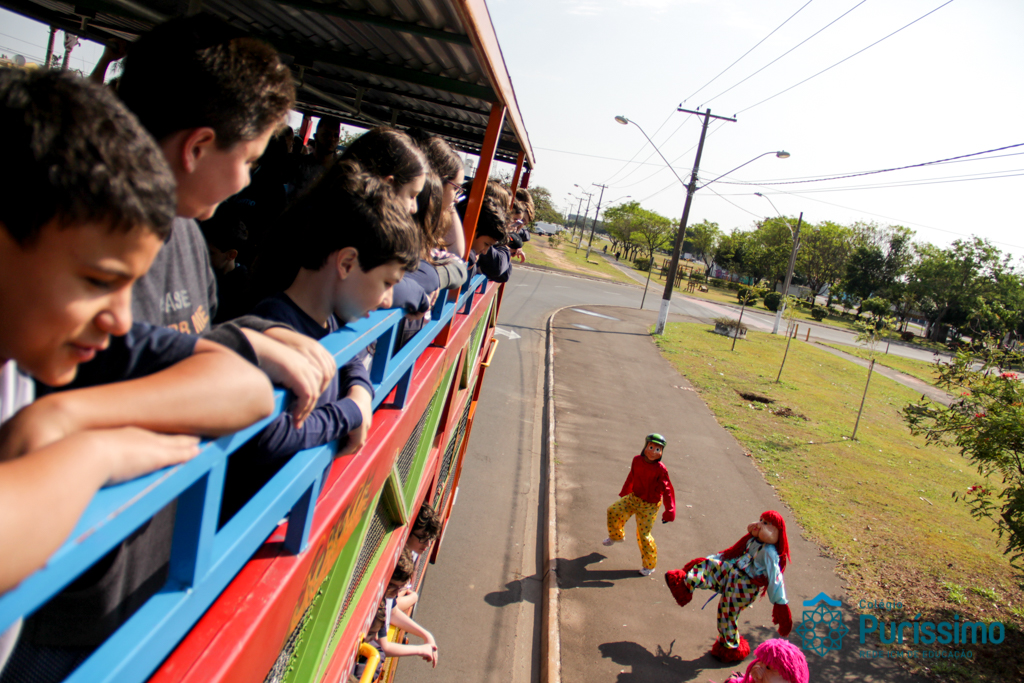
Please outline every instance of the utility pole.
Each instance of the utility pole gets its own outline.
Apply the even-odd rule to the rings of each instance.
[[[600,214],[600,209],[603,198],[603,193],[607,186],[594,183],[593,185],[601,188],[601,192],[600,194],[594,221],[588,242],[588,249],[586,255],[586,259],[589,259],[595,228],[596,230],[596,223]]]
[[[69,67],[70,63],[70,58],[73,48],[79,44],[79,40],[77,36],[66,32],[64,34],[64,42],[65,52],[61,69],[66,71]]]
[[[576,214],[575,213],[574,224],[572,230],[572,237],[576,236],[575,235],[575,231],[578,225],[579,217],[579,211],[582,206],[582,197],[580,197],[578,206]]]
[[[56,31],[57,31],[56,27],[50,25],[49,37],[47,46],[46,57],[44,65],[44,69],[50,69],[53,55],[53,51]]]
[[[787,297],[795,265],[795,261],[799,247],[799,238],[802,221],[802,211],[798,219],[798,224],[793,235],[793,246],[783,289],[782,294],[783,298],[783,302],[776,314],[772,334],[777,334],[781,317],[785,308],[785,297]]]
[[[592,197],[592,193],[583,192],[583,194],[586,194],[588,198],[588,204],[587,208],[584,213],[584,219],[578,244],[576,246],[576,252],[577,254],[580,247],[581,247],[583,236],[586,231],[586,224],[587,216],[589,212],[589,207]]]
[[[708,125],[711,118],[733,122],[737,119],[711,115],[709,107],[704,113],[678,108],[678,111],[703,116],[704,118],[701,134],[689,184],[684,208],[673,249],[666,285],[662,300],[656,327],[655,334],[663,334],[667,320],[682,245],[685,239],[685,234],[693,196],[697,188],[697,176]]]

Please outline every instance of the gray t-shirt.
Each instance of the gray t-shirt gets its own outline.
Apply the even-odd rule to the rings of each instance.
[[[205,240],[195,220],[179,217],[173,220],[171,235],[157,255],[149,271],[134,284],[132,310],[135,320],[175,329],[186,334],[201,334],[209,328],[216,312],[217,303],[216,282]]]
[[[34,400],[34,385],[30,378],[20,373],[14,361],[9,361],[0,367],[0,424],[10,418],[23,407],[28,405]],[[19,619],[5,631],[0,634],[0,671],[1,673],[16,643],[23,622]]]

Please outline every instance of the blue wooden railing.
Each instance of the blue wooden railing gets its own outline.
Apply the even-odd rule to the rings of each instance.
[[[274,415],[241,431],[203,443],[200,454],[194,460],[98,491],[68,539],[42,568],[0,598],[0,633],[20,618],[35,611],[169,503],[178,500],[168,583],[83,663],[67,681],[77,683],[144,681],[185,635],[285,517],[290,517],[284,547],[295,554],[305,549],[321,480],[339,446],[336,442],[297,453],[221,530],[217,529],[227,458],[281,412],[286,398],[284,391],[276,390]],[[479,275],[463,287],[456,301],[440,296],[431,313],[431,320],[398,352],[393,351],[403,315],[399,310],[379,311],[320,340],[339,366],[376,341],[370,379],[375,389],[374,410],[395,389],[394,408],[404,407],[416,360],[457,312],[469,313],[476,293],[484,293],[489,283]]]

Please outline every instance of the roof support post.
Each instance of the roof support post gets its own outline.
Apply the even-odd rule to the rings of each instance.
[[[491,167],[500,137],[504,121],[506,110],[503,104],[497,102],[492,104],[490,115],[475,177],[469,196],[463,226],[465,236],[466,250],[464,257],[468,259],[484,197]]]
[[[511,195],[512,195],[510,207],[514,206],[516,193],[519,187],[519,183],[523,167],[525,156],[525,151],[520,151],[517,156],[516,166],[511,186]]]
[[[524,173],[522,178],[521,187],[523,189],[527,189],[529,185],[529,181],[532,173],[532,168],[527,168]]]
[[[303,116],[298,135],[303,140],[303,144],[308,144],[309,139],[312,127],[312,117],[308,114],[303,114]]]

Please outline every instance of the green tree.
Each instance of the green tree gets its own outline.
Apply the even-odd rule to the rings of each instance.
[[[535,222],[546,222],[558,225],[562,224],[562,216],[558,210],[553,205],[550,192],[546,187],[540,186],[535,186],[528,188],[534,203],[535,209]]]
[[[639,225],[643,210],[638,202],[632,201],[609,208],[604,214],[604,224],[612,241],[614,249],[622,249],[628,252],[635,249],[637,245],[634,234]]]
[[[957,398],[947,407],[926,400],[906,406],[902,412],[912,433],[924,436],[927,442],[951,445],[975,465],[982,480],[965,491],[955,491],[954,496],[970,505],[973,516],[992,520],[1012,566],[1024,574],[1024,387],[1016,373],[1003,370],[1008,366],[1021,364],[1022,358],[1018,355],[999,352],[992,354],[982,367],[978,368],[973,354],[962,351],[948,364],[939,364],[939,385]]]
[[[889,226],[883,229],[871,224],[854,224],[854,244],[859,243],[848,260],[841,288],[846,294],[859,301],[874,296],[882,296],[891,300],[895,286],[904,276],[914,257],[913,233],[910,229],[900,226]]]
[[[846,264],[854,250],[854,230],[827,220],[817,225],[807,226],[801,231],[801,244],[797,259],[796,269],[806,280],[811,289],[817,292],[824,286],[829,286],[827,306],[831,304],[834,288],[845,274]]]
[[[929,322],[930,328],[929,339],[942,342],[945,324],[961,325],[970,318],[971,312],[982,301],[995,299],[999,289],[998,283],[1005,277],[1004,289],[1013,281],[1009,279],[1009,255],[1004,255],[988,241],[977,237],[964,240],[956,240],[949,248],[941,249],[932,245],[921,245],[920,258],[910,273],[908,287],[917,299]]]
[[[670,219],[655,212],[641,209],[637,215],[636,226],[632,234],[634,241],[640,244],[643,250],[647,254],[649,259],[653,260],[654,252],[665,245],[671,232],[672,223]]]
[[[694,253],[699,254],[707,270],[710,271],[711,266],[715,261],[715,256],[718,245],[722,237],[722,232],[717,223],[704,220],[687,228],[687,240],[692,246]]]
[[[738,228],[734,228],[732,232],[721,236],[715,251],[714,262],[720,267],[731,272],[743,275],[747,274],[742,265],[743,248],[747,233],[742,232]]]
[[[743,243],[742,256],[742,270],[756,279],[768,280],[772,289],[786,274],[793,244],[793,239],[789,225],[795,226],[797,221],[777,217],[758,222],[754,231],[748,234]]]

